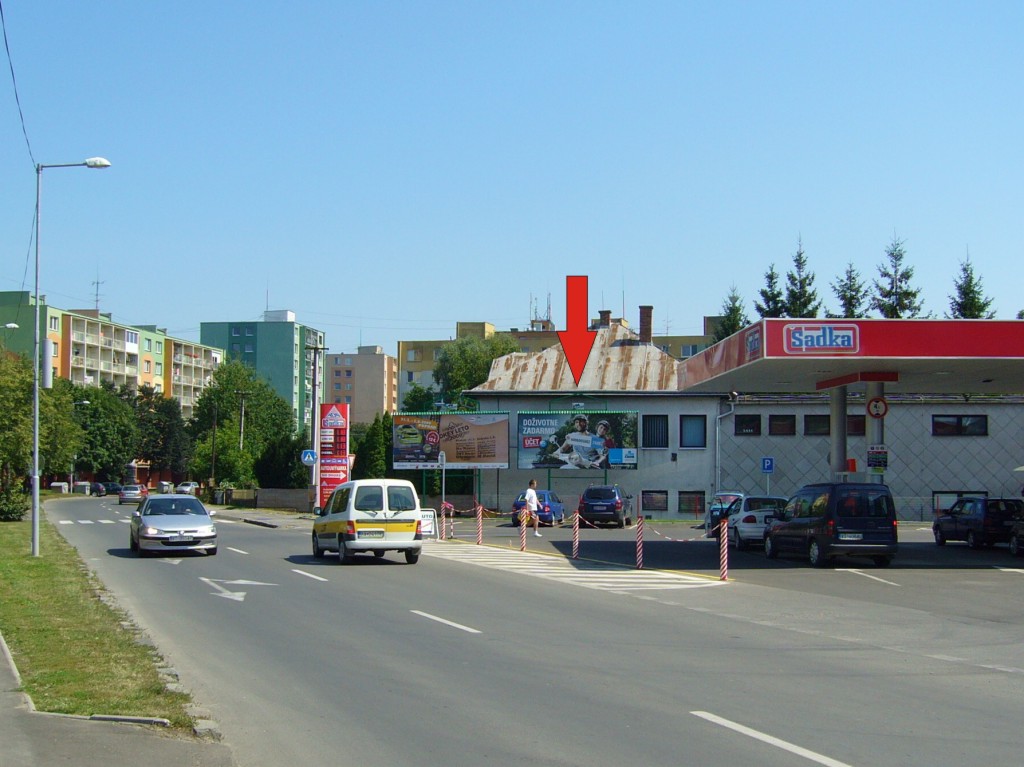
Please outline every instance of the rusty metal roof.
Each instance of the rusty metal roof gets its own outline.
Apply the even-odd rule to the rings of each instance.
[[[574,381],[570,367],[560,344],[536,353],[513,353],[494,360],[487,381],[470,391],[475,392],[612,391],[678,392],[682,387],[682,369],[680,361],[649,343],[641,343],[637,334],[620,324],[597,329],[597,337],[578,385]]]

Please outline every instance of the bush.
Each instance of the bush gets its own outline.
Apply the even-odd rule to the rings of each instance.
[[[0,522],[9,521],[17,522],[22,520],[30,509],[30,502],[28,496],[13,486],[8,485],[0,488]]]

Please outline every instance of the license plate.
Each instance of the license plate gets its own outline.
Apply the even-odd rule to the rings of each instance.
[[[857,541],[862,540],[862,534],[858,533],[839,533],[839,540],[848,541]]]
[[[193,538],[191,536],[179,535],[174,535],[176,536],[171,536],[169,540],[176,543],[189,543],[193,542]]]
[[[364,539],[384,539],[384,531],[380,530],[369,530],[367,531],[360,531],[359,538]]]
[[[608,507],[604,505],[594,505],[593,510],[595,512],[601,512],[606,511]]]

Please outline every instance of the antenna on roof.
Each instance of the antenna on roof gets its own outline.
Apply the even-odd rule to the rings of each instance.
[[[97,268],[97,279],[91,283],[95,288],[95,299],[94,307],[97,312],[99,311],[99,297],[100,299],[99,286],[105,283],[99,280],[99,273]]]

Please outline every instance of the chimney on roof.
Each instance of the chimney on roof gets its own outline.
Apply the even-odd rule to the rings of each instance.
[[[640,342],[648,344],[652,342],[652,328],[653,306],[640,306],[640,317],[639,338]]]
[[[598,326],[601,328],[606,328],[610,327],[611,315],[611,310],[599,310],[599,322]]]

